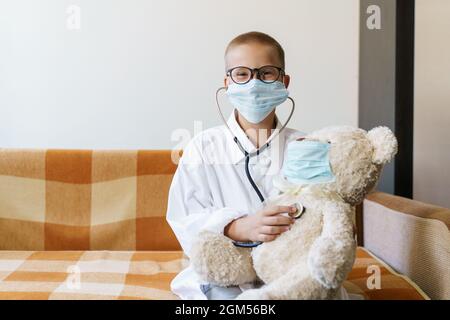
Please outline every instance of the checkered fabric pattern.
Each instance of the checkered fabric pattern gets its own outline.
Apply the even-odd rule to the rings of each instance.
[[[136,150],[132,151],[76,150],[0,149],[0,250],[179,250],[180,246],[165,218],[168,191],[176,166],[171,159],[171,151]]]
[[[109,299],[162,299],[166,300],[179,299],[170,290],[170,282],[183,267],[186,262],[181,251],[28,251],[0,251],[0,299],[30,299],[35,300],[60,299],[93,299],[98,300]]]
[[[0,251],[0,299],[145,299],[163,299],[167,300],[178,299],[170,290],[170,282],[188,263],[181,251],[17,251]],[[356,263],[344,286],[349,293],[358,294],[366,299],[401,299],[420,300],[427,299],[426,295],[407,278],[397,274],[362,248],[358,248]],[[380,271],[380,288],[368,286],[368,283],[372,284],[370,277],[377,266]]]
[[[407,277],[396,272],[381,260],[364,248],[358,247],[356,254],[356,259],[353,268],[343,285],[349,293],[361,295],[366,300],[429,300],[429,298],[416,284]],[[379,276],[379,282],[377,282],[376,276]]]
[[[170,290],[170,282],[188,263],[176,238],[167,223],[165,217],[168,190],[176,168],[170,151],[133,151],[0,149],[0,299],[178,299]],[[362,295],[367,299],[423,299],[427,297],[408,278],[398,275],[362,248],[358,248],[356,264],[344,285],[349,292]],[[380,289],[367,287],[371,273],[367,271],[369,266],[378,266],[381,276]]]

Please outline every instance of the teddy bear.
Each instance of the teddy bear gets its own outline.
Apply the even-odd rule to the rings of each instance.
[[[397,139],[388,127],[376,127],[369,131],[349,126],[334,126],[321,129],[306,135],[302,140],[329,143],[328,159],[334,180],[328,183],[298,184],[287,181],[284,177],[274,179],[274,185],[280,190],[277,194],[266,200],[266,205],[296,205],[299,210],[291,229],[279,235],[275,240],[263,243],[253,248],[235,246],[232,240],[224,235],[205,231],[200,232],[194,243],[191,256],[191,264],[202,281],[221,286],[234,286],[258,281],[264,284],[260,287],[243,291],[237,298],[248,300],[307,299],[335,299],[354,263],[356,247],[356,238],[354,230],[355,208],[376,185],[383,167],[387,163],[393,158],[397,151]]]

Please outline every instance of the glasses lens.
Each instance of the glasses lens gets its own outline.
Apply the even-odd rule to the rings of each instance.
[[[244,83],[248,81],[251,77],[251,70],[247,68],[241,67],[240,67],[233,69],[231,72],[231,77],[234,82],[239,83]]]
[[[269,82],[268,83],[276,81],[279,78],[280,72],[278,68],[270,66],[267,66],[262,68],[259,71],[260,79],[265,82]]]

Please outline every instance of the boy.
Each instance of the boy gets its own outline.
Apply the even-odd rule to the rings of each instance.
[[[231,240],[261,242],[271,241],[289,229],[294,219],[283,213],[295,212],[296,208],[287,206],[271,207],[263,207],[260,198],[246,177],[244,155],[225,126],[220,126],[203,131],[191,140],[185,150],[173,179],[169,194],[167,219],[182,247],[185,253],[189,258],[192,242],[202,229],[225,234]],[[280,172],[286,144],[302,136],[300,132],[287,128],[275,134],[282,127],[275,114],[275,107],[287,99],[290,77],[284,73],[285,62],[283,49],[277,41],[268,35],[260,32],[249,32],[238,36],[228,44],[225,54],[226,73],[224,82],[230,102],[235,108],[227,123],[233,134],[240,142],[246,151],[253,152],[275,137],[269,148],[256,157],[250,159],[250,171],[255,183],[265,198],[269,197],[272,190],[272,177]],[[233,299],[244,290],[245,286],[235,287],[222,287],[201,283],[192,269],[188,266],[172,281],[171,290],[182,299]]]

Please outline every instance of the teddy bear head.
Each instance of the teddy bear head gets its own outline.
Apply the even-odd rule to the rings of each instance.
[[[359,204],[364,199],[365,195],[375,187],[379,178],[383,166],[391,160],[397,152],[398,147],[396,138],[390,129],[386,127],[377,127],[367,132],[365,130],[348,126],[332,126],[313,132],[305,137],[304,140],[312,140],[329,143],[329,160],[330,168],[335,178],[333,186],[335,190],[344,201],[352,205]]]

